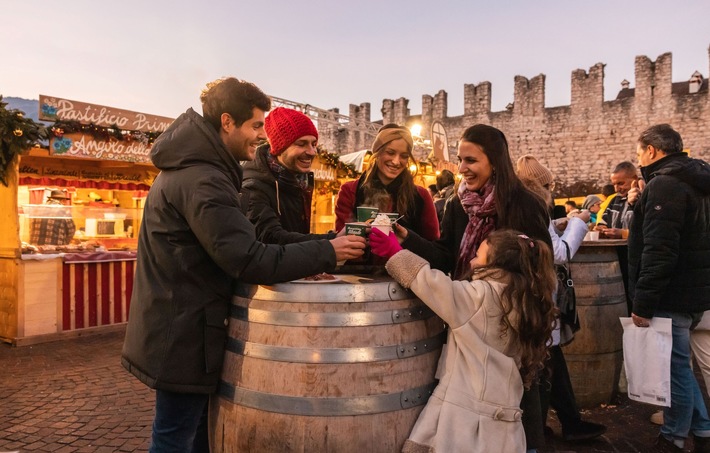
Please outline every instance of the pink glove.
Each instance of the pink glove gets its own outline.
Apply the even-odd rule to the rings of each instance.
[[[402,248],[397,239],[396,235],[392,231],[387,235],[377,228],[372,228],[369,237],[369,243],[373,254],[389,259],[398,252],[402,250]]]

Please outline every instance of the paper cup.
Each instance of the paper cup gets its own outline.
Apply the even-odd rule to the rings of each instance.
[[[598,241],[599,239],[599,231],[591,231],[588,233],[590,237],[591,242],[592,241]]]
[[[387,215],[391,222],[394,222],[399,218],[399,214],[395,212],[396,213],[385,213],[383,214]]]
[[[372,225],[373,230],[374,229],[377,229],[381,231],[386,235],[390,235],[389,234],[392,230],[392,229],[391,225]]]
[[[357,214],[358,222],[364,222],[368,220],[373,219],[378,215],[379,209],[375,207],[357,206]]]
[[[368,226],[364,223],[356,223],[345,223],[345,235],[353,235],[363,237],[367,237],[366,231]]]

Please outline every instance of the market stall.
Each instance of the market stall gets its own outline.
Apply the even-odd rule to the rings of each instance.
[[[40,119],[53,122],[48,128],[48,148],[31,148],[14,157],[8,168],[8,184],[0,187],[0,208],[7,216],[0,245],[0,264],[3,288],[9,288],[0,294],[0,340],[19,345],[51,340],[68,335],[80,335],[118,326],[126,322],[130,305],[136,249],[144,199],[157,172],[149,161],[148,154],[153,141],[170,123],[172,119],[40,95]],[[62,234],[51,234],[59,227],[64,229]]]
[[[342,156],[330,152],[319,146],[317,157],[314,159],[311,170],[314,174],[315,187],[312,202],[311,231],[315,233],[326,233],[335,227],[335,206],[338,192],[342,183],[359,177],[365,167],[362,158],[359,163],[347,159],[348,154]],[[365,156],[367,151],[363,151],[361,156]]]

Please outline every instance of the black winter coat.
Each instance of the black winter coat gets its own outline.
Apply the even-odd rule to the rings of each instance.
[[[239,202],[242,168],[225,146],[214,128],[190,108],[171,124],[155,143],[151,151],[151,160],[162,171],[153,183],[146,200],[139,238],[137,263],[129,317],[122,355],[122,365],[151,388],[183,393],[210,393],[216,391],[223,360],[233,285],[240,283],[270,284],[299,278],[333,269],[336,263],[335,253],[328,241],[316,241],[285,246],[266,245],[256,240],[253,226],[243,214]]]
[[[331,239],[335,237],[336,233],[318,234],[310,234],[310,212],[305,211],[311,209],[311,196],[305,194],[292,174],[285,171],[278,181],[268,165],[267,156],[271,149],[267,144],[258,148],[255,160],[244,165],[244,180],[242,192],[242,202],[246,210],[246,215],[254,224],[258,240],[265,243],[286,244],[315,239]],[[309,172],[309,186],[312,190],[314,186],[313,173]]]
[[[640,317],[651,318],[657,309],[675,312],[694,313],[710,309],[710,166],[707,162],[690,158],[684,153],[673,153],[641,169],[647,184],[635,206],[628,240],[629,274],[629,290],[633,303],[633,312]]]

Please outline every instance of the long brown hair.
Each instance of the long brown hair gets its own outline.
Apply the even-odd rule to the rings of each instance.
[[[541,217],[537,220],[547,225],[548,221],[547,216],[548,211],[542,198],[525,187],[515,173],[509,151],[507,140],[503,132],[496,128],[485,124],[476,124],[466,129],[461,136],[461,140],[476,144],[481,147],[488,159],[493,169],[492,179],[495,187],[495,199],[498,228],[517,228],[530,222],[530,214],[534,213]]]
[[[365,174],[362,186],[366,200],[375,197],[378,190],[373,184],[375,177],[378,173],[377,161],[380,154],[392,140],[382,140],[383,136],[390,135],[390,138],[395,137],[395,139],[404,139],[407,144],[409,154],[409,158],[404,170],[397,178],[401,180],[401,184],[398,191],[396,200],[392,200],[397,212],[403,215],[413,211],[415,206],[415,198],[417,192],[413,177],[409,170],[410,163],[416,163],[412,155],[413,147],[413,141],[409,129],[394,123],[390,123],[379,129],[378,134],[373,143],[371,161],[372,162]],[[391,134],[394,130],[398,134]]]
[[[487,265],[473,272],[474,278],[491,278],[508,283],[500,296],[504,315],[501,320],[501,336],[511,331],[520,345],[521,357],[521,374],[525,386],[529,387],[538,372],[543,369],[556,315],[556,310],[552,297],[557,282],[553,264],[553,256],[550,248],[545,242],[531,238],[515,230],[503,229],[491,233],[487,239],[489,246]]]

